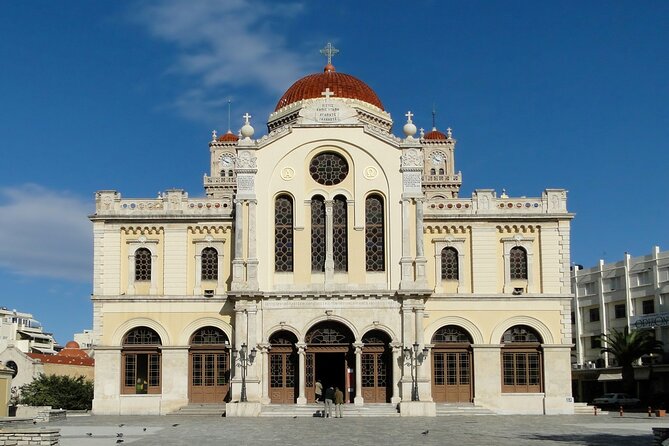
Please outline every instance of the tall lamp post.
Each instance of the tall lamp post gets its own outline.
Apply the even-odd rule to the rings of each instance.
[[[247,345],[243,342],[239,350],[235,349],[233,351],[235,355],[235,362],[240,366],[241,370],[242,384],[241,391],[240,402],[247,402],[246,383],[247,368],[249,364],[252,364],[255,358],[257,351],[255,347],[248,351]]]
[[[411,401],[419,401],[419,397],[417,377],[417,369],[418,365],[422,364],[427,355],[429,350],[426,346],[421,350],[419,350],[419,345],[416,341],[412,346],[412,348],[406,347],[403,349],[406,364],[410,366],[412,383],[411,397]]]

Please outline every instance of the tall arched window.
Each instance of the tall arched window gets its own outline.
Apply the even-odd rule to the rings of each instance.
[[[459,263],[458,252],[455,248],[451,247],[447,247],[441,250],[441,278],[445,280],[459,280]]]
[[[151,251],[146,248],[140,248],[135,251],[135,281],[151,281],[151,266],[152,260]]]
[[[314,196],[311,201],[311,264],[313,272],[323,272],[325,267],[326,249],[326,226],[325,221],[326,217],[324,197],[320,196]]]
[[[333,211],[333,245],[334,267],[335,271],[347,271],[348,244],[347,235],[347,205],[346,198],[342,196],[338,196],[334,198]]]
[[[370,195],[365,202],[365,240],[366,262],[366,271],[385,271],[384,237],[384,215],[383,202],[381,197],[377,195]]]
[[[510,279],[528,279],[527,268],[527,254],[526,250],[522,247],[512,247],[509,253],[509,257]]]
[[[542,376],[542,362],[541,337],[535,330],[526,326],[519,325],[510,328],[504,333],[500,341],[503,345],[502,350],[502,392],[536,393],[541,392],[543,387]]]
[[[292,199],[288,196],[283,195],[276,198],[275,203],[275,271],[280,272],[293,272],[294,243],[293,234],[293,204]]]
[[[202,250],[201,259],[201,280],[218,280],[218,251],[214,248],[209,247]]]
[[[161,394],[161,339],[155,331],[147,327],[138,327],[129,331],[124,337],[122,343],[122,363],[123,383],[122,394]]]

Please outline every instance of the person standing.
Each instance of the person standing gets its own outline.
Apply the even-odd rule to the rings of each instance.
[[[335,395],[335,391],[333,387],[329,386],[325,392],[325,412],[324,414],[325,418],[332,418],[332,408],[334,400]]]
[[[334,394],[335,412],[335,417],[339,418],[343,418],[342,409],[342,405],[344,401],[344,397],[343,392],[338,388],[340,387],[336,387],[335,390]]]
[[[318,403],[322,400],[322,396],[323,388],[321,381],[318,379],[315,384],[315,402]]]

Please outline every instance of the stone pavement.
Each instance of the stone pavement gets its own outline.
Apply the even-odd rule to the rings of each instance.
[[[644,414],[629,414],[622,418],[613,414],[605,416],[579,415],[569,416],[521,416],[501,415],[455,416],[431,418],[349,418],[335,419],[309,418],[236,418],[181,416],[93,416],[71,417],[64,421],[49,423],[47,427],[61,428],[61,446],[89,446],[134,444],[138,446],[205,445],[268,445],[272,446],[293,445],[370,445],[379,446],[402,445],[473,445],[516,446],[520,445],[551,446],[585,445],[598,446],[651,446],[653,441],[652,427],[669,427],[669,418],[649,418]]]

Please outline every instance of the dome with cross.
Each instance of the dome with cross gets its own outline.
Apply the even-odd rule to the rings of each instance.
[[[308,75],[298,80],[286,91],[277,104],[275,111],[302,100],[326,97],[356,99],[367,103],[384,110],[382,103],[376,94],[367,84],[355,77],[347,74],[337,72],[332,62],[332,57],[339,51],[329,43],[320,52],[328,57],[328,61],[322,73]]]

